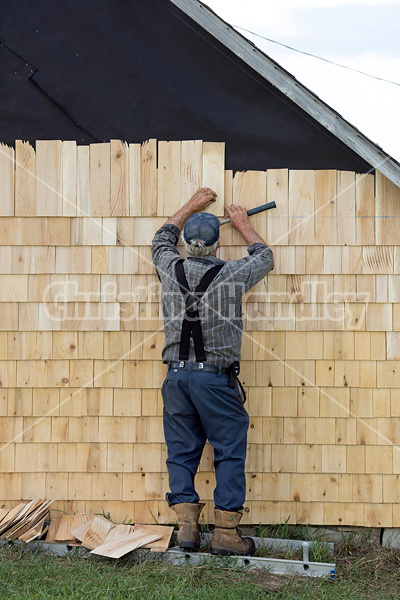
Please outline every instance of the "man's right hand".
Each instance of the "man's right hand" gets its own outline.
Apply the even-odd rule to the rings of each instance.
[[[229,206],[225,204],[225,209],[226,215],[230,220],[231,225],[236,229],[240,229],[244,225],[248,224],[248,219],[247,210],[243,207],[236,205],[232,204]]]

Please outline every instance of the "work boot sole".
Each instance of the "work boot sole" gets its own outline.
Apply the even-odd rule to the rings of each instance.
[[[183,541],[178,544],[180,549],[185,552],[196,552],[199,550],[199,546],[194,542],[190,541]]]
[[[229,550],[225,548],[211,547],[210,551],[212,555],[231,556],[250,556],[255,552],[251,548],[247,551],[242,552]]]

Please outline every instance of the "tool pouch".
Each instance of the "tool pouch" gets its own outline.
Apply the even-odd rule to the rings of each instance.
[[[229,387],[234,390],[238,384],[242,400],[243,405],[246,401],[246,393],[238,377],[240,370],[240,365],[238,361],[234,361],[229,367]]]

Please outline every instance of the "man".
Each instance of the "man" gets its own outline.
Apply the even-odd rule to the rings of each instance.
[[[212,554],[236,554],[249,555],[254,552],[254,543],[251,538],[243,538],[237,528],[241,518],[245,499],[245,475],[244,471],[249,417],[244,407],[245,393],[237,377],[240,357],[242,326],[241,302],[243,293],[251,288],[273,268],[273,255],[266,243],[254,230],[248,220],[247,212],[243,207],[232,205],[225,208],[233,226],[241,234],[248,246],[248,256],[240,260],[224,261],[215,256],[220,245],[219,220],[213,214],[201,212],[216,199],[216,194],[210,188],[202,188],[157,231],[152,242],[152,256],[161,284],[161,298],[165,330],[165,343],[162,353],[162,361],[168,364],[168,371],[162,387],[164,432],[168,451],[167,465],[171,492],[166,495],[167,504],[176,512],[179,524],[178,541],[180,547],[186,551],[197,551],[200,545],[198,520],[203,507],[194,488],[194,480],[205,443],[207,438],[214,449],[214,463],[217,483],[214,493],[215,511],[215,528],[211,549]],[[183,237],[189,258],[184,261],[176,247],[180,232],[184,226]]]

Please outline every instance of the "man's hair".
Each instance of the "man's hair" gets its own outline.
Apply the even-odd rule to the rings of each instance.
[[[189,244],[184,238],[182,234],[182,238],[186,250],[189,255],[198,256],[206,256],[210,255],[214,252],[218,245],[218,239],[214,244],[210,246],[206,246],[203,240],[197,239],[191,239]]]

